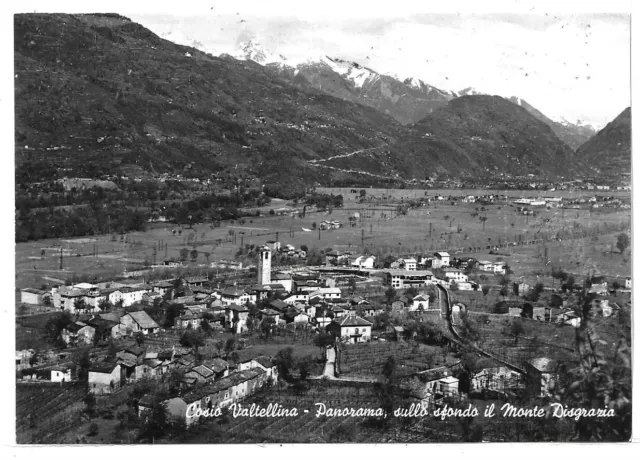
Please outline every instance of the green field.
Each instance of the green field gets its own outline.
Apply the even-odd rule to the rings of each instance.
[[[310,212],[303,218],[287,216],[270,216],[247,218],[242,221],[226,221],[216,228],[209,224],[195,225],[193,229],[184,227],[181,235],[173,234],[174,224],[150,224],[148,231],[130,233],[126,235],[100,235],[88,238],[48,240],[16,244],[16,288],[38,287],[52,279],[65,279],[80,275],[110,277],[141,268],[143,261],[154,261],[154,245],[161,248],[155,251],[155,258],[158,263],[167,258],[179,258],[181,248],[199,250],[198,264],[233,258],[241,243],[258,245],[277,237],[281,243],[320,249],[330,248],[378,254],[417,254],[445,250],[467,254],[470,247],[483,249],[472,254],[474,258],[494,260],[488,253],[487,246],[524,239],[537,239],[542,231],[551,234],[578,226],[589,227],[628,223],[631,219],[629,210],[581,210],[541,209],[536,217],[517,214],[515,207],[504,205],[489,205],[475,217],[471,216],[481,205],[474,203],[451,205],[447,202],[440,202],[408,211],[407,215],[396,216],[397,196],[413,197],[424,191],[394,190],[389,203],[375,201],[365,204],[356,204],[356,194],[350,194],[348,189],[332,189],[332,193],[345,192],[344,209],[335,209],[331,212]],[[510,257],[505,258],[518,275],[527,275],[558,263],[568,271],[582,272],[588,264],[595,265],[601,273],[624,276],[630,273],[628,257],[609,253],[614,239],[614,232],[595,241],[586,239],[549,244],[548,256],[550,263],[538,256],[540,245],[509,248]],[[338,220],[346,226],[330,231],[305,231],[325,220]],[[357,211],[362,217],[355,227],[348,226],[348,219]],[[59,247],[64,251],[61,271]],[[450,193],[467,194],[471,191],[455,190]],[[478,216],[487,216],[483,225]],[[547,192],[546,196],[562,192]],[[40,259],[43,249],[45,257]]]

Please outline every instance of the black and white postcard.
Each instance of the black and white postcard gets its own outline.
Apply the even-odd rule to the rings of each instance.
[[[7,167],[15,204],[15,443],[19,445],[210,444],[357,444],[629,442],[632,438],[631,7],[626,3],[516,2],[456,5],[443,2],[210,2],[119,2],[67,5],[41,2],[13,14],[13,129],[15,174]]]

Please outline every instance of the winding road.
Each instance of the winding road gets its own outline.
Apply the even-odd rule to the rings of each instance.
[[[527,372],[523,369],[508,362],[484,350],[473,344],[469,343],[461,337],[455,329],[453,322],[453,315],[451,306],[449,293],[447,289],[439,284],[436,284],[439,294],[440,292],[439,299],[442,315],[446,321],[448,330],[451,335],[450,339],[457,345],[462,348],[469,348],[483,356],[490,358],[519,373],[527,376]]]

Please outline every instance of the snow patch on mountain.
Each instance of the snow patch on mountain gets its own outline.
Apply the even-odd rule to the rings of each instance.
[[[380,76],[377,72],[362,66],[355,62],[351,62],[336,58],[325,57],[322,61],[326,64],[334,71],[346,79],[351,81],[358,88],[362,88],[367,83],[375,82]]]
[[[251,60],[261,65],[272,64],[290,65],[286,57],[281,54],[277,54],[262,46],[258,40],[254,38],[239,44],[237,48],[237,51],[234,55],[235,58],[243,60]]]

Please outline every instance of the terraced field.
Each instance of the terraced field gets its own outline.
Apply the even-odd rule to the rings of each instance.
[[[71,383],[17,383],[16,388],[16,410],[17,418],[16,423],[17,443],[49,443],[53,442],[79,422],[83,405],[82,399],[87,391],[86,385]]]
[[[385,342],[373,343],[343,346],[340,362],[341,375],[352,377],[359,376],[373,378],[381,375],[383,366],[390,356],[396,360],[396,372],[398,376],[407,375],[441,365],[449,365],[458,361],[443,348],[420,344],[416,345],[403,342]]]

